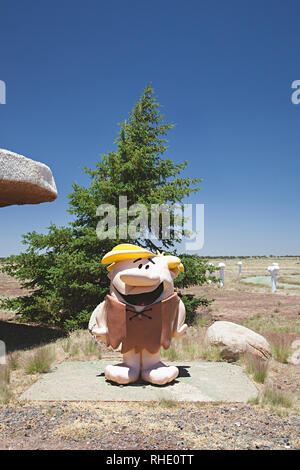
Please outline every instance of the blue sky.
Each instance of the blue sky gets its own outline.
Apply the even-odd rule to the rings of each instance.
[[[299,25],[300,5],[296,1],[228,0],[187,1],[87,0],[53,0],[49,2],[0,0],[1,27],[0,32],[0,77],[7,85],[7,103],[0,106],[0,146],[50,165],[60,194],[56,202],[37,206],[5,207],[0,211],[0,257],[24,250],[20,235],[33,230],[44,232],[51,221],[64,226],[71,218],[66,212],[72,182],[88,184],[88,178],[81,170],[82,166],[94,167],[99,155],[113,149],[119,122],[125,119],[147,83],[151,81],[166,118],[177,124],[169,135],[170,146],[167,155],[177,161],[190,160],[186,175],[203,177],[202,190],[186,202],[205,203],[205,243],[200,255],[300,254],[299,180],[300,168],[299,148],[300,106],[291,103],[291,83],[300,78],[299,61],[300,30]]]

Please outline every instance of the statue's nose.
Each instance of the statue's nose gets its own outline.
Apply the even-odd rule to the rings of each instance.
[[[140,274],[136,274],[132,273],[132,274],[128,273],[124,274],[126,273],[120,275],[120,279],[126,284],[132,286],[148,286],[157,285],[160,280],[160,276],[155,276],[151,277]]]

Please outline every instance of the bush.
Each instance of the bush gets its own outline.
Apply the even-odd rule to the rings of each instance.
[[[192,294],[181,294],[180,292],[178,293],[182,300],[185,306],[186,310],[186,324],[191,325],[195,324],[196,320],[196,313],[197,309],[200,305],[207,306],[213,301],[207,299],[203,297],[198,298],[196,297]]]
[[[210,305],[213,301],[203,297],[196,297],[192,294],[182,294],[179,289],[181,289],[197,285],[202,285],[207,282],[206,273],[208,269],[208,265],[206,260],[204,260],[197,255],[191,255],[183,254],[179,256],[184,266],[184,272],[179,274],[175,280],[174,283],[175,288],[180,291],[178,293],[184,303],[186,310],[186,323],[189,325],[193,325],[196,320],[196,314],[197,308],[201,305],[206,307]],[[213,273],[214,269],[211,265],[208,270]]]

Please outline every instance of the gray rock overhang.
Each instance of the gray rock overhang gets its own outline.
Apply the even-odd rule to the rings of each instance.
[[[49,167],[42,163],[33,160],[24,156],[5,149],[0,149],[0,207],[10,206],[8,205],[39,204],[45,202],[53,202],[57,197],[57,190],[52,173]]]

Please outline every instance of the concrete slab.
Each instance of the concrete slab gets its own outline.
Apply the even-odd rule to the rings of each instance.
[[[44,375],[20,396],[20,400],[47,401],[120,401],[124,402],[139,401],[157,401],[164,399],[180,401],[201,402],[245,402],[256,397],[258,392],[255,386],[239,366],[221,362],[216,363],[210,362],[183,362],[179,363],[173,362],[180,370],[179,377],[171,384],[162,387],[152,385],[141,380],[136,383],[122,386],[108,382],[105,378],[104,373],[105,366],[115,362],[103,360],[99,361],[83,361],[65,362],[58,365],[49,373]]]

